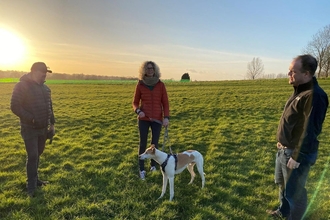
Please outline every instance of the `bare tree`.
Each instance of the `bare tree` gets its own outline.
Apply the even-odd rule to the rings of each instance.
[[[247,78],[250,79],[254,80],[255,79],[262,74],[263,74],[264,70],[264,66],[261,59],[260,58],[256,58],[254,57],[252,61],[248,63],[247,68]]]
[[[276,78],[276,74],[274,73],[270,73],[272,74],[264,74],[263,78],[266,79],[275,79]]]
[[[318,71],[317,76],[320,77],[322,72],[324,72],[326,77],[328,76],[329,72],[329,67],[328,69],[330,52],[329,53],[330,47],[330,24],[329,24],[319,31],[314,35],[312,41],[309,42],[304,50],[304,53],[306,53],[310,54],[314,56],[318,59],[319,70]]]
[[[330,46],[329,46],[325,53],[325,54],[322,65],[322,72],[324,76],[325,77],[327,78],[329,76],[330,72]]]
[[[280,74],[277,74],[276,78],[287,78],[288,76],[288,74],[278,73]]]

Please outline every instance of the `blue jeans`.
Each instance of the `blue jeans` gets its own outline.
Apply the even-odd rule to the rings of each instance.
[[[140,120],[138,120],[138,125],[140,138],[139,149],[138,155],[139,155],[145,152],[147,146],[147,142],[149,130],[150,127],[151,129],[152,135],[151,139],[151,143],[152,145],[153,143],[158,150],[158,143],[162,126],[162,124],[155,122]],[[144,164],[144,160],[139,160],[139,165],[140,171],[145,170]],[[151,160],[151,166],[155,166],[156,164],[157,163],[153,160]]]
[[[276,156],[275,175],[275,183],[279,185],[279,198],[280,204],[279,209],[283,216],[291,220],[302,219],[307,207],[307,192],[305,186],[311,165],[308,160],[303,159],[298,168],[292,170],[287,167],[288,160],[289,160],[292,154],[292,149],[279,149]]]
[[[27,154],[26,168],[27,176],[27,188],[28,192],[31,192],[35,190],[37,186],[38,174],[39,159],[45,148],[45,146],[47,135],[47,128],[43,129],[36,129],[22,126],[21,129],[21,135],[24,141]]]

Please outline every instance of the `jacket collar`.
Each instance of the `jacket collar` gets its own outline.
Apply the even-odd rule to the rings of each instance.
[[[309,90],[313,88],[313,85],[317,85],[318,83],[315,77],[313,77],[312,80],[311,80],[308,82],[304,84],[299,85],[295,87],[294,86],[295,93],[298,93]]]

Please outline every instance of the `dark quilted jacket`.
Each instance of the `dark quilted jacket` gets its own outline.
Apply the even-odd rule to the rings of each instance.
[[[12,96],[11,101],[11,108],[12,112],[20,118],[21,125],[38,129],[41,128],[46,128],[50,124],[54,124],[55,122],[52,105],[51,96],[51,90],[44,84],[38,84],[30,78],[30,74],[26,74],[20,78],[20,82],[15,85]]]

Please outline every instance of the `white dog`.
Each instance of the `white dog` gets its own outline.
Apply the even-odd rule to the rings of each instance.
[[[174,175],[181,173],[187,166],[187,168],[191,175],[191,179],[189,183],[190,185],[194,179],[196,174],[195,174],[193,169],[195,164],[197,165],[197,168],[202,180],[202,189],[205,183],[205,179],[203,170],[203,166],[204,160],[202,154],[195,150],[188,150],[183,152],[176,155],[168,154],[156,149],[154,145],[151,145],[143,154],[139,155],[139,159],[154,159],[161,167],[161,171],[163,175],[163,182],[162,193],[158,199],[162,198],[165,193],[168,181],[169,179],[170,189],[170,201],[172,201],[174,194]]]

